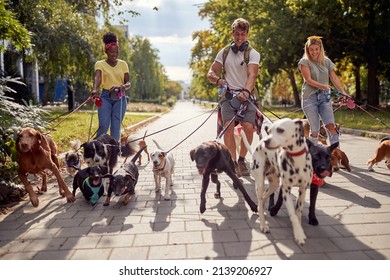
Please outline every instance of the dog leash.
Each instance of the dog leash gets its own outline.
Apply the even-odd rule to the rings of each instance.
[[[192,132],[182,140],[173,147],[167,151],[167,153],[171,151],[177,147],[181,144],[191,136],[204,125],[213,114],[218,107],[217,105],[211,112],[207,118]]]
[[[50,134],[51,130],[52,131],[62,123],[69,117],[83,106],[90,99],[87,99],[84,101],[78,106],[71,111],[61,115],[49,121],[50,124],[59,118],[65,115],[65,117],[59,122],[55,125],[48,129],[50,130],[44,134]]]
[[[153,135],[157,134],[175,127],[189,121],[199,117],[207,113],[209,112],[207,112],[200,114],[196,116],[185,120],[170,126],[157,131],[149,134],[146,134],[145,132],[144,136],[134,139],[130,140],[128,143],[136,142],[140,140],[142,140]],[[214,113],[215,109],[214,107],[214,109],[210,111],[211,112],[210,114],[212,115]]]

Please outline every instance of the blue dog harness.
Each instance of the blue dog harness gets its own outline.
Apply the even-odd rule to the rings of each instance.
[[[90,200],[92,204],[96,204],[99,199],[99,191],[103,184],[102,181],[101,181],[99,186],[93,187],[91,185],[88,176],[83,182],[82,187],[84,188],[85,184],[92,192],[93,194],[90,199]]]

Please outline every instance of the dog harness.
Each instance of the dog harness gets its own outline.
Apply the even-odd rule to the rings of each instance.
[[[89,178],[87,177],[83,182],[82,187],[86,186],[91,190],[93,194],[90,199],[90,200],[92,204],[96,204],[99,199],[99,191],[103,184],[101,180],[100,184],[98,186],[94,187],[91,186]]]
[[[73,164],[69,164],[71,163],[66,162],[67,167],[72,167],[76,169],[76,170],[80,170],[77,166],[79,165],[80,159],[79,155],[77,155],[77,161]]]

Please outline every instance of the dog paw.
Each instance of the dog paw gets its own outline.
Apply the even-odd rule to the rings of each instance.
[[[162,187],[158,188],[155,188],[155,192],[157,193],[160,192],[161,188]]]
[[[171,200],[170,196],[166,196],[165,195],[164,200],[167,201]]]
[[[263,222],[260,223],[260,228],[261,232],[266,233],[270,233],[269,227],[267,223],[265,222],[261,223]]]
[[[68,203],[72,203],[76,201],[76,199],[74,195],[70,193],[70,194],[66,196],[66,199]]]
[[[298,229],[294,230],[294,238],[296,242],[300,245],[304,245],[305,244],[306,236],[302,228],[301,227]]]
[[[202,214],[206,211],[206,207],[204,206],[200,206],[200,213]]]
[[[216,199],[220,199],[221,197],[219,192],[215,192],[217,193],[214,193],[214,198]]]
[[[271,216],[276,216],[278,213],[279,209],[274,208],[276,207],[273,207],[269,208],[270,217]]]
[[[314,215],[314,217],[309,215],[309,224],[315,226],[319,225],[319,223],[316,217]]]
[[[254,205],[251,205],[250,207],[253,213],[258,213],[258,207],[255,203]]]
[[[39,198],[38,200],[37,196],[30,196],[30,201],[33,206],[34,207],[38,207],[39,203]]]

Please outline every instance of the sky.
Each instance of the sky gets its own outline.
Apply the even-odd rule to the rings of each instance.
[[[125,0],[123,7],[139,12],[141,16],[132,17],[128,15],[124,17],[128,22],[123,23],[129,26],[130,36],[139,35],[150,40],[153,48],[158,50],[159,61],[164,67],[170,80],[183,81],[189,83],[191,79],[191,71],[188,66],[191,55],[191,49],[195,43],[192,39],[192,32],[209,28],[209,23],[207,19],[202,20],[198,15],[200,5],[207,1],[201,0],[137,0],[129,1]],[[152,8],[157,7],[157,11]]]

